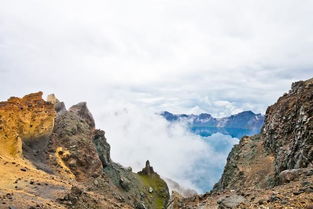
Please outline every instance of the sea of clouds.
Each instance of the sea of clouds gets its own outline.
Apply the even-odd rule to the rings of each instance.
[[[96,118],[99,128],[103,128],[106,132],[107,139],[111,146],[111,156],[114,161],[119,163],[126,167],[131,166],[134,171],[140,171],[144,166],[146,160],[150,160],[151,164],[158,173],[163,177],[169,178],[177,182],[182,186],[193,189],[200,193],[208,191],[219,179],[226,161],[227,156],[233,145],[238,142],[238,139],[220,134],[216,134],[209,137],[203,138],[188,131],[186,125],[182,123],[170,123],[156,113],[137,107],[139,106],[129,104],[126,106],[113,104],[105,106],[97,115]]]
[[[177,113],[193,113],[208,112],[217,117],[222,117],[249,109],[255,112],[262,112],[290,87],[292,81],[311,78],[313,62],[313,43],[312,39],[313,27],[313,2],[308,0],[299,1],[286,0],[266,1],[197,0],[193,1],[177,0],[168,1],[158,0],[151,1],[139,0],[128,1],[72,0],[65,1],[11,0],[1,2],[0,13],[0,72],[1,82],[0,99],[5,100],[11,96],[20,96],[41,90],[47,94],[54,93],[68,105],[83,101],[87,101],[91,111],[96,119],[97,127],[104,129],[112,149],[112,159],[126,166],[131,166],[136,170],[142,169],[147,158],[161,175],[177,181],[181,184],[195,189],[200,192],[207,191],[219,178],[230,149],[238,140],[219,134],[206,138],[202,138],[187,131],[183,124],[170,124],[154,112],[166,110]]]

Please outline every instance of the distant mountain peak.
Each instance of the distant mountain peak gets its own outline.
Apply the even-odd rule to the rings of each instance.
[[[229,117],[217,118],[213,117],[210,113],[200,113],[199,115],[195,114],[174,114],[167,111],[162,112],[161,114],[166,120],[171,122],[180,121],[184,121],[188,123],[191,131],[199,135],[204,136],[209,136],[215,133],[220,133],[228,135],[235,137],[240,138],[245,135],[252,135],[260,132],[264,122],[264,116],[261,114],[256,114],[249,110],[238,113],[228,116]]]

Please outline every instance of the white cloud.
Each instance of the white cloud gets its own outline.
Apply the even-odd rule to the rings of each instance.
[[[111,156],[113,160],[120,163],[125,166],[132,166],[135,172],[141,170],[144,166],[146,160],[149,160],[154,168],[161,176],[169,178],[176,181],[185,187],[192,188],[199,192],[204,192],[209,190],[218,180],[226,161],[227,156],[233,144],[238,142],[238,140],[221,134],[214,135],[205,139],[193,134],[187,130],[184,124],[175,123],[171,124],[160,116],[130,104],[119,104],[116,106],[107,101],[107,105],[103,107],[102,111],[97,113],[96,119],[98,122],[97,127],[105,127],[107,139],[111,146]]]
[[[165,1],[161,0],[145,1],[141,0],[129,1],[63,1],[13,0],[2,2],[0,10],[0,74],[2,78],[2,89],[0,96],[4,98],[14,94],[20,95],[29,91],[41,90],[52,91],[71,100],[80,100],[85,97],[74,93],[78,89],[83,93],[94,94],[90,102],[96,102],[94,97],[100,94],[109,94],[117,88],[125,94],[137,102],[144,103],[158,111],[165,109],[176,112],[189,112],[191,108],[205,110],[213,109],[212,115],[224,115],[248,107],[257,112],[264,112],[266,107],[289,88],[291,82],[300,79],[305,79],[312,76],[313,32],[312,1],[306,0],[298,2],[292,0],[264,1],[197,0],[192,2],[183,0]],[[234,106],[220,108],[214,105],[214,100],[230,101]],[[208,96],[213,103],[213,107],[206,103],[194,104]],[[19,85],[12,88],[13,82]]]
[[[110,106],[133,107],[140,112],[159,112],[165,110],[177,113],[198,113],[204,111],[219,117],[250,109],[255,112],[262,112],[290,87],[291,82],[312,77],[313,59],[313,2],[309,0],[266,0],[262,1],[244,0],[170,0],[133,1],[121,0],[108,1],[104,0],[70,0],[66,1],[60,0],[49,1],[45,0],[12,0],[1,2],[0,13],[0,76],[1,80],[0,101],[12,96],[20,96],[40,90],[46,93],[54,93],[67,104],[73,104],[83,100],[88,102],[90,108],[96,117],[103,111],[107,113],[117,109]],[[128,137],[135,138],[138,134],[136,141],[149,150],[153,144],[160,151],[163,147],[169,154],[176,146],[185,154],[195,157],[190,151],[202,153],[206,148],[200,140],[186,133],[180,128],[166,132],[166,123],[146,114],[137,113],[113,117],[114,124],[100,118],[99,126],[108,132],[108,137],[112,144],[113,156],[126,163],[123,153],[118,151],[132,145]],[[178,177],[170,168],[172,162],[166,162],[164,158],[170,156],[154,153],[153,158],[159,158],[165,161],[162,173]],[[179,166],[186,159],[181,154],[173,155]],[[147,157],[145,152],[135,152],[134,161]],[[151,141],[151,145],[143,143],[152,135],[159,136],[162,143],[157,143],[156,136]],[[144,124],[145,116],[156,122],[156,128],[149,123]],[[195,144],[186,147],[190,140]],[[121,127],[119,123],[125,124],[125,130]],[[140,128],[146,129],[139,133]]]

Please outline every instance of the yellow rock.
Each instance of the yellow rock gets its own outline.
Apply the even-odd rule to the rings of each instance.
[[[55,104],[59,103],[59,101],[54,94],[51,94],[47,96],[47,102],[49,102],[53,104]]]
[[[11,97],[5,102],[0,102],[0,155],[7,157],[21,157],[22,151],[22,140],[30,140],[37,139],[41,137],[49,135],[53,130],[55,114],[54,105],[43,100],[42,97],[42,92],[38,92],[24,96],[23,98]]]

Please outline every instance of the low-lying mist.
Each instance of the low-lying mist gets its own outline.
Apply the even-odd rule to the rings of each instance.
[[[131,166],[136,173],[144,167],[146,160],[150,160],[151,164],[158,173],[163,177],[169,178],[177,182],[184,187],[193,189],[200,193],[209,191],[219,178],[225,165],[227,156],[233,145],[238,142],[238,139],[220,134],[216,134],[209,137],[204,138],[189,132],[184,123],[170,123],[156,113],[139,108],[134,105],[120,106],[111,105],[101,108],[101,113],[96,114],[97,127],[105,130],[107,139],[111,146],[111,156],[114,161],[126,166]]]

